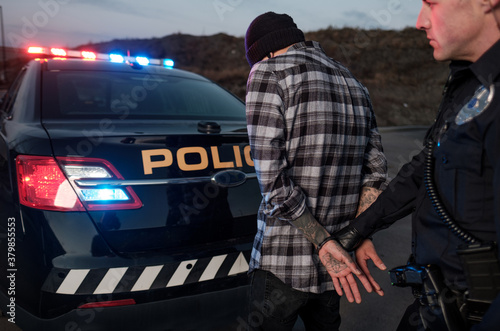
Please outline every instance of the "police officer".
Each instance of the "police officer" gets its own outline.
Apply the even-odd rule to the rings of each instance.
[[[443,92],[443,98],[437,118],[425,137],[426,147],[400,170],[387,189],[380,195],[375,203],[346,228],[336,234],[338,240],[348,251],[358,247],[356,254],[366,260],[374,254],[373,246],[363,245],[363,239],[412,212],[413,262],[417,265],[433,265],[438,267],[444,278],[444,283],[454,296],[447,297],[446,304],[453,300],[453,306],[462,308],[461,314],[471,313],[474,308],[463,304],[473,288],[467,281],[466,269],[456,249],[469,245],[500,241],[500,31],[496,21],[494,7],[498,5],[497,0],[424,0],[417,22],[417,28],[425,31],[434,51],[434,58],[439,61],[451,60],[449,78]],[[440,310],[422,309],[425,302],[419,300],[408,309],[397,330],[420,330],[424,328],[435,330],[446,330],[443,305]],[[465,318],[455,327],[476,330],[500,330],[500,296],[493,287],[487,293],[494,293],[491,305],[484,307],[485,312],[481,322],[474,324]],[[498,270],[498,256],[489,266],[490,270]],[[498,255],[498,244],[492,251]]]

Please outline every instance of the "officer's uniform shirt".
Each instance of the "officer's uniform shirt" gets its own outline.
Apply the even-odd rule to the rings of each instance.
[[[426,138],[434,140],[434,179],[440,198],[450,215],[460,227],[481,240],[500,242],[500,40],[475,63],[461,62],[450,63],[451,74],[444,91],[443,99],[436,122],[430,129]],[[439,265],[449,286],[456,289],[466,289],[466,284],[463,269],[456,252],[457,247],[466,243],[450,231],[435,211],[424,185],[425,149],[400,170],[398,175],[372,206],[352,223],[361,234],[366,236],[389,225],[412,212],[413,232],[413,251],[416,263]],[[490,308],[483,320],[483,325],[500,325],[500,295]],[[476,116],[470,116],[471,109]],[[489,101],[484,95],[492,97]]]

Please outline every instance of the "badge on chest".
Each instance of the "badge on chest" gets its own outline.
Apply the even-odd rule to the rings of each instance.
[[[468,103],[464,105],[457,115],[455,119],[455,124],[460,125],[465,124],[480,114],[487,109],[491,102],[494,96],[495,89],[493,83],[488,89],[483,86],[477,89],[474,95]]]

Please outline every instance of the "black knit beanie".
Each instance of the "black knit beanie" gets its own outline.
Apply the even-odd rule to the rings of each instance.
[[[267,12],[254,19],[250,25],[246,33],[245,41],[246,57],[251,67],[270,53],[281,49],[298,42],[305,41],[304,33],[298,29],[292,18],[286,14],[277,14],[273,12]]]

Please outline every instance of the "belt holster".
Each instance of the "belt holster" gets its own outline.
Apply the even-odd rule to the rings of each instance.
[[[464,302],[466,305],[468,319],[473,322],[477,322],[481,321],[482,317],[492,302],[500,292],[500,267],[497,248],[494,243],[481,243],[460,247],[457,251],[463,265],[468,288],[464,295]]]

